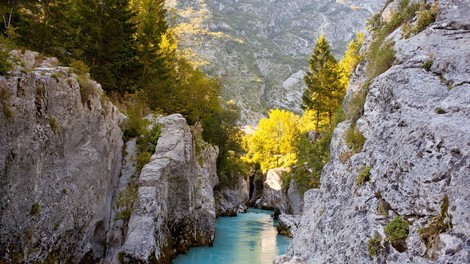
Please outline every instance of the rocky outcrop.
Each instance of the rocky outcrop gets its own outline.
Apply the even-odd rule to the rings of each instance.
[[[200,146],[201,152],[197,154],[193,136],[184,118],[180,115],[172,115],[160,119],[159,122],[162,126],[161,134],[155,152],[150,161],[142,170],[139,181],[138,201],[129,221],[127,237],[122,249],[125,261],[143,263],[170,263],[172,258],[176,253],[186,251],[191,246],[212,244],[215,232],[215,203],[212,189],[217,183],[215,160],[219,150],[207,144]]]
[[[276,263],[296,263],[291,261],[294,257],[308,263],[468,263],[470,259],[470,192],[470,147],[470,49],[470,7],[467,0],[441,0],[439,4],[439,14],[436,22],[423,31],[408,39],[400,39],[400,28],[391,35],[395,38],[396,65],[373,80],[365,103],[364,116],[357,121],[359,128],[367,139],[362,151],[345,161],[343,154],[349,151],[344,141],[344,133],[350,126],[349,121],[339,124],[333,135],[331,146],[331,159],[322,172],[320,190],[308,190],[304,196],[304,210],[301,222],[286,256],[279,257]],[[390,224],[399,215],[408,224],[401,224],[403,243],[398,247],[392,235],[394,229]],[[355,179],[367,166],[371,173],[362,185]],[[363,84],[352,80],[349,93]]]
[[[301,215],[303,210],[303,195],[299,189],[298,190],[297,184],[294,179],[291,179],[288,190],[287,191],[287,197],[288,213],[292,214],[293,215]]]
[[[257,198],[253,207],[265,209],[269,210],[278,209],[282,212],[286,212],[287,208],[286,204],[287,198],[283,188],[282,175],[286,170],[281,168],[277,168],[275,169],[271,169],[267,171],[266,179],[263,184],[263,189],[261,197]]]
[[[233,188],[227,187],[223,187],[219,189],[216,187],[214,194],[216,201],[216,216],[235,216],[239,213],[246,212],[247,208],[248,200],[249,197],[247,181],[240,175],[238,179],[238,184]]]
[[[58,261],[72,263],[83,261],[93,262],[95,258],[102,258],[110,219],[112,194],[120,172],[122,139],[122,133],[118,125],[122,118],[121,113],[103,97],[100,85],[84,77],[81,84],[77,80],[77,75],[70,72],[69,68],[59,67],[56,59],[43,57],[39,53],[27,51],[15,51],[11,52],[21,61],[20,66],[9,76],[0,78],[0,260],[13,263],[52,262]],[[86,83],[88,91],[84,94],[83,87]]]
[[[300,222],[301,216],[297,215],[281,214],[280,213],[277,227],[278,233],[284,236],[290,237],[292,238],[297,229]]]

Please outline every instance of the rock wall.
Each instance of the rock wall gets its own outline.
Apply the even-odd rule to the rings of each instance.
[[[288,213],[292,214],[293,215],[301,215],[302,213],[304,204],[303,203],[303,195],[300,191],[297,186],[297,184],[294,179],[291,179],[288,190],[287,191],[287,195]]]
[[[200,158],[197,157],[195,145],[190,129],[182,115],[173,115],[159,119],[162,129],[155,153],[148,164],[142,170],[139,181],[138,202],[129,221],[127,238],[122,248],[125,260],[134,263],[170,263],[173,256],[178,253],[186,251],[191,246],[211,245],[215,234],[215,203],[212,189],[218,182],[216,174],[215,161],[219,150],[207,144],[201,146]]]
[[[121,113],[103,97],[100,85],[90,80],[86,81],[90,92],[85,95],[80,93],[81,88],[76,75],[70,72],[68,68],[58,67],[57,59],[49,58],[43,59],[41,54],[27,51],[23,52],[15,51],[14,54],[22,63],[10,76],[0,78],[0,262],[27,263],[35,261],[53,263],[58,260],[62,262],[75,263],[81,260],[93,262],[95,258],[103,257],[106,238],[111,212],[112,193],[120,171],[122,139],[122,133],[118,125],[122,118]]]
[[[303,208],[303,196],[298,189],[294,180],[292,178],[288,185],[289,186],[284,186],[282,179],[284,173],[291,173],[285,168],[276,168],[268,170],[264,183],[259,179],[254,184],[254,190],[249,204],[254,207],[269,210],[277,210],[277,213],[300,215]]]
[[[257,198],[254,204],[254,207],[269,210],[279,209],[281,212],[285,212],[288,210],[286,193],[283,187],[282,176],[286,169],[281,168],[277,168],[268,170],[265,182],[264,180],[261,196]]]
[[[214,191],[214,195],[216,200],[216,216],[235,216],[239,213],[246,212],[249,196],[249,192],[247,183],[243,176],[239,176],[237,186],[232,188],[226,187],[221,188]]]
[[[340,155],[349,151],[344,141],[344,135],[349,126],[349,121],[339,124],[334,133],[331,145],[331,160],[323,170],[320,189],[306,191],[304,198],[304,210],[301,223],[288,250],[287,255],[276,259],[276,263],[470,263],[470,156],[470,58],[470,6],[467,0],[440,0],[437,21],[423,31],[408,39],[401,39],[400,28],[389,37],[395,38],[396,65],[372,81],[365,105],[364,116],[356,123],[367,139],[362,152],[354,155],[346,162]],[[409,224],[409,232],[400,248],[395,245],[391,238],[386,238],[385,226],[399,215]],[[362,185],[355,182],[357,176],[366,166],[371,166],[369,180]],[[356,76],[349,88],[349,94],[362,85],[363,76]],[[427,229],[435,232],[424,241],[421,237]],[[375,257],[371,250],[376,248]]]

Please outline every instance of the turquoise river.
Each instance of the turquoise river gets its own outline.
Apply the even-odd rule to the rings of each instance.
[[[240,214],[236,217],[219,217],[216,222],[216,235],[213,247],[201,247],[191,248],[187,254],[180,255],[174,260],[173,264],[271,264],[274,257],[285,253],[287,249],[290,239],[277,234],[276,224],[271,217],[272,211],[253,209],[250,208],[246,214]]]

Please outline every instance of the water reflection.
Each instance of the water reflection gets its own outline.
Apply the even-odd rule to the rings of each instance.
[[[284,254],[290,241],[289,239],[278,235],[269,211],[253,209],[249,209],[248,214],[241,214],[237,217],[221,217],[217,219],[216,228],[216,237],[213,247],[196,248],[192,248],[188,254],[178,256],[173,264],[222,264],[226,263],[243,264],[270,264],[276,255]]]

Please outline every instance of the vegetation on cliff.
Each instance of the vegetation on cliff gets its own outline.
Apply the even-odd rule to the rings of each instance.
[[[207,142],[218,145],[221,150],[221,154],[218,160],[221,170],[233,170],[233,163],[237,163],[240,150],[239,138],[240,132],[236,125],[239,116],[237,108],[230,103],[225,103],[220,100],[221,85],[218,80],[209,77],[196,68],[192,62],[184,57],[178,49],[176,37],[165,19],[166,11],[163,0],[106,0],[102,1],[80,0],[36,1],[8,1],[0,3],[1,26],[0,51],[0,73],[5,74],[12,69],[12,61],[8,58],[10,48],[37,50],[46,55],[51,55],[59,58],[61,62],[76,69],[81,81],[86,81],[85,74],[89,71],[92,78],[99,82],[106,93],[129,117],[125,124],[126,137],[146,135],[143,117],[151,112],[170,114],[181,113],[191,126],[203,125],[205,129],[202,135]],[[86,83],[82,82],[83,93],[86,93]],[[14,47],[6,46],[12,42]]]

